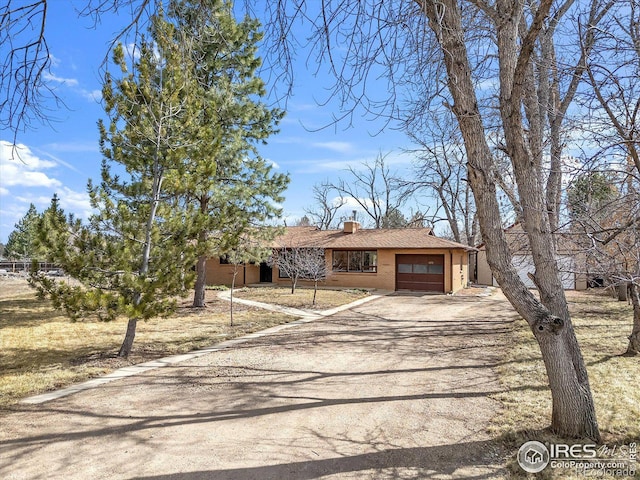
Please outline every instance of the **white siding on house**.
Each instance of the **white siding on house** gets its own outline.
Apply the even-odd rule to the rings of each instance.
[[[564,290],[573,290],[576,288],[575,275],[575,265],[574,258],[569,255],[558,255],[558,264],[561,274],[561,279]],[[521,279],[528,288],[536,288],[528,273],[534,273],[535,269],[531,255],[514,255],[513,260],[513,264],[517,270]]]

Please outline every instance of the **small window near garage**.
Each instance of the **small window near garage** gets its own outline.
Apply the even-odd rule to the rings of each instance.
[[[333,250],[333,271],[344,272],[351,272],[356,273],[360,272],[369,273],[377,273],[377,251],[345,250]]]

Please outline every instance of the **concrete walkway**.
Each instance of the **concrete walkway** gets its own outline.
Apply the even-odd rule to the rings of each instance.
[[[240,480],[291,479],[500,478],[505,475],[497,451],[499,444],[486,433],[490,420],[497,415],[498,403],[490,398],[501,390],[494,371],[501,358],[505,329],[516,316],[503,299],[436,296],[385,296],[344,311],[237,343],[231,348],[216,350],[42,404],[21,406],[21,410],[3,417],[0,432],[0,478],[11,480],[92,479],[229,479]]]
[[[332,315],[358,306],[386,295],[391,292],[384,291],[373,294],[350,303],[322,311],[314,310],[306,310],[290,307],[260,302],[234,297],[233,302],[273,311],[281,312],[296,317],[311,317],[315,318]],[[231,290],[224,290],[219,292],[218,297],[225,300],[230,301]]]

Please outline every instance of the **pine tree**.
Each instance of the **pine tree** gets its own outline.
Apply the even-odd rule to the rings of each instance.
[[[189,270],[196,260],[187,238],[191,229],[189,208],[176,200],[172,190],[183,168],[186,155],[183,134],[184,128],[191,123],[190,92],[188,78],[185,73],[193,70],[189,57],[183,55],[181,43],[175,41],[175,28],[160,11],[153,19],[148,39],[143,38],[139,44],[139,57],[130,70],[121,45],[114,50],[114,62],[121,70],[120,80],[108,75],[103,88],[108,123],[99,122],[101,152],[103,156],[101,184],[88,186],[92,207],[97,211],[86,226],[71,222],[61,223],[59,213],[53,205],[40,226],[39,237],[48,250],[49,256],[71,276],[80,282],[78,286],[59,283],[33,272],[32,281],[43,295],[47,295],[72,318],[80,318],[92,313],[107,321],[121,315],[128,317],[127,331],[118,355],[127,357],[132,349],[137,321],[171,313],[174,309],[176,296],[185,293],[190,286]]]
[[[36,227],[39,217],[39,215],[34,204],[30,204],[30,207],[24,217],[15,224],[15,230],[11,232],[5,246],[4,255],[11,260],[21,260],[30,259],[35,256],[36,252],[34,241],[36,237]]]
[[[174,1],[168,14],[178,27],[183,42],[189,45],[193,70],[185,73],[192,76],[192,87],[200,93],[193,96],[196,101],[192,106],[197,114],[185,133],[189,147],[183,174],[178,181],[184,200],[194,205],[197,211],[193,222],[198,253],[197,272],[193,306],[203,307],[206,282],[206,259],[213,255],[227,252],[236,247],[241,237],[248,231],[256,232],[255,227],[282,214],[276,205],[283,200],[281,196],[288,182],[288,176],[274,173],[270,164],[260,157],[257,147],[276,131],[276,127],[283,114],[280,110],[270,108],[260,100],[266,94],[264,82],[255,74],[262,61],[256,56],[258,45],[262,38],[257,21],[247,17],[238,22],[233,15],[231,2],[222,0]],[[273,239],[276,230],[264,227],[259,234],[265,241]]]

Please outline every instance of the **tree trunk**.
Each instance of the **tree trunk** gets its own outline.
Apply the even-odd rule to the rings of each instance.
[[[616,288],[618,301],[628,301],[628,284],[625,282],[617,285]]]
[[[234,326],[233,311],[233,294],[235,286],[235,282],[237,274],[237,268],[234,268],[230,293],[230,326]]]
[[[206,276],[206,264],[207,256],[203,254],[198,257],[196,265],[196,280],[194,288],[194,294],[193,307],[198,308],[202,308],[206,307],[205,300]],[[205,250],[200,250],[200,252],[206,251],[209,234],[206,229],[201,229],[198,234],[198,238],[197,243],[199,248]],[[200,199],[200,215],[207,215],[208,210],[209,198],[207,194]]]
[[[194,297],[192,306],[198,308],[202,308],[206,306],[205,301],[206,277],[206,262],[207,258],[205,254],[198,257],[196,265],[196,280],[194,290]]]
[[[545,365],[552,397],[552,418],[551,429],[559,435],[576,438],[586,437],[599,442],[600,438],[599,430],[593,401],[584,364],[571,323],[553,315],[549,315],[540,319],[532,325],[532,330],[539,344]]]
[[[312,303],[315,307],[316,303],[317,285],[317,279],[314,283],[314,288],[313,299]]]
[[[132,350],[132,346],[134,342],[136,331],[137,319],[129,319],[125,336],[124,340],[122,344],[118,353],[118,357],[127,358]]]
[[[636,283],[632,282],[630,288],[630,295],[633,308],[633,327],[631,335],[629,337],[629,344],[625,355],[635,355],[640,354],[640,289]]]
[[[468,163],[468,178],[475,196],[482,235],[486,245],[487,259],[498,282],[512,305],[528,323],[538,342],[545,365],[553,400],[552,428],[558,435],[573,437],[587,437],[599,442],[600,436],[586,370],[570,319],[566,300],[560,281],[541,182],[542,178],[540,168],[530,156],[525,145],[520,106],[523,92],[522,74],[527,70],[527,57],[533,49],[530,36],[521,44],[517,29],[522,6],[515,8],[511,2],[500,2],[501,7],[508,7],[498,22],[498,44],[501,83],[500,104],[509,156],[514,166],[525,219],[524,226],[529,238],[536,269],[536,280],[541,296],[541,302],[523,284],[511,262],[511,254],[503,231],[493,172],[493,159],[479,110],[466,48],[459,4],[454,0],[443,0],[436,2],[423,0],[424,10],[441,45],[448,75],[449,89],[454,101],[453,111],[457,118],[464,139]],[[552,2],[545,0],[540,7],[547,9],[536,15],[535,24],[538,29]]]

